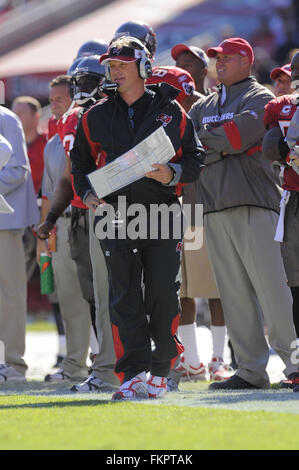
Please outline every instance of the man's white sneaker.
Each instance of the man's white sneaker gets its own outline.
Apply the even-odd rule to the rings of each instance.
[[[181,378],[182,381],[195,381],[200,380],[204,381],[208,379],[207,378],[206,373],[207,373],[205,365],[202,362],[198,367],[194,367],[187,363],[185,361],[184,357],[181,357],[181,360],[179,365],[175,370],[181,373],[182,373]]]
[[[84,393],[93,392],[110,392],[114,389],[117,388],[109,384],[94,376],[95,375],[90,375],[87,379],[80,383],[72,386],[70,390],[74,392]]]
[[[46,375],[45,378],[45,382],[55,382],[70,381],[70,375],[63,370],[64,369],[60,369],[55,373]]]
[[[235,372],[229,365],[225,364],[222,358],[219,358],[213,357],[211,362],[208,365],[208,371],[210,376],[210,380],[219,381],[221,381],[229,379]]]
[[[112,396],[112,400],[120,400],[145,399],[149,398],[147,386],[147,379],[146,372],[142,372],[128,381],[124,382],[120,387],[118,391],[115,392]]]
[[[26,379],[24,375],[23,375],[11,366],[8,366],[8,365],[4,363],[0,363],[0,383],[13,382],[26,382]]]
[[[161,398],[166,394],[167,390],[167,377],[151,376],[153,375],[151,375],[147,383],[149,397],[152,398]]]

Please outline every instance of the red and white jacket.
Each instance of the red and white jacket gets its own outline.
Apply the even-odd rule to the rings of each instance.
[[[289,158],[288,155],[283,155],[281,149],[281,143],[284,139],[286,137],[290,122],[297,108],[292,99],[292,95],[283,95],[285,96],[278,97],[270,101],[265,107],[264,122],[265,128],[269,131],[276,127],[280,128],[281,134],[277,133],[276,139],[271,132],[267,132],[264,137],[264,145],[266,145],[268,139],[270,143],[270,151],[273,146],[273,160],[277,160],[277,155],[281,157],[281,160],[288,162]],[[282,188],[290,191],[299,191],[299,176],[290,166],[285,166],[283,174],[283,179]],[[270,156],[271,152],[269,152]]]
[[[58,122],[57,127],[57,131],[60,138],[66,154],[67,158],[70,158],[70,151],[72,150],[75,139],[77,128],[78,122],[82,115],[83,115],[84,109],[80,107],[73,109],[63,116]],[[87,209],[87,206],[83,203],[81,199],[76,193],[74,188],[73,175],[71,175],[72,185],[74,193],[74,198],[71,202],[72,206],[83,209]]]

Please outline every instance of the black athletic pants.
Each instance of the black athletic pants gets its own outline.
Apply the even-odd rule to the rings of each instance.
[[[179,302],[181,241],[169,239],[167,240],[145,240],[131,241],[129,246],[118,252],[116,239],[115,244],[116,249],[109,250],[110,245],[103,241],[101,243],[107,266],[109,278],[109,306],[116,357],[115,373],[122,383],[132,378],[142,371],[150,371],[152,375],[166,377],[173,366],[178,355],[183,352],[183,348],[175,335],[179,322],[180,307]],[[152,352],[151,339],[154,343],[154,348]]]

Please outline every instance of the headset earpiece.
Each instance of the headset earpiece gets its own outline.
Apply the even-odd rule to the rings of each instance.
[[[139,40],[137,39],[133,39],[135,40],[131,42],[132,46],[141,51],[141,57],[138,61],[137,66],[138,64],[138,69],[139,75],[142,79],[146,79],[150,77],[152,73],[152,67],[151,62],[149,58],[150,57],[150,53],[147,49],[145,45]]]
[[[152,67],[151,62],[149,59],[149,58],[144,50],[142,50],[142,56],[140,60],[139,58],[138,65],[138,69],[139,75],[142,79],[146,79],[150,77],[152,73]]]

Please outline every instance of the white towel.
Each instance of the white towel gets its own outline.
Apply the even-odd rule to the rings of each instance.
[[[291,192],[287,190],[283,190],[283,191],[280,203],[280,213],[278,222],[274,239],[275,241],[282,242],[284,237],[284,226],[285,208],[289,200]]]

